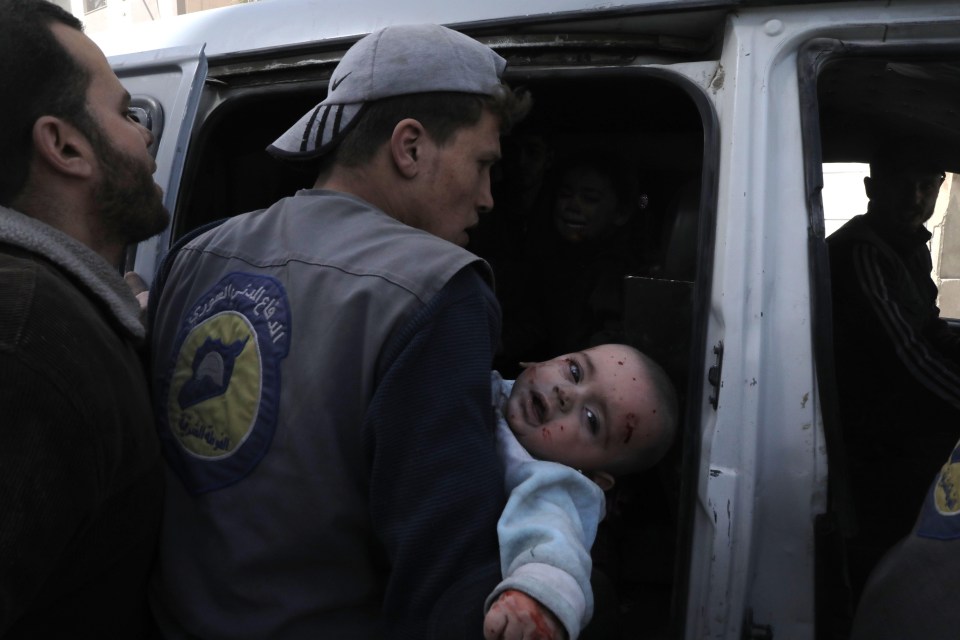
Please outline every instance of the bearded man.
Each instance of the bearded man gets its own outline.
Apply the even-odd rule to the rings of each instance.
[[[16,97],[0,103],[0,333],[0,601],[0,637],[69,637],[81,630],[94,637],[147,638],[152,625],[146,603],[146,581],[154,559],[162,502],[162,465],[140,350],[144,334],[139,305],[118,271],[126,246],[158,233],[169,223],[159,189],[150,177],[156,166],[148,150],[153,136],[130,115],[130,98],[96,45],[84,35],[79,20],[44,0],[0,0],[0,87],[16,87]]]

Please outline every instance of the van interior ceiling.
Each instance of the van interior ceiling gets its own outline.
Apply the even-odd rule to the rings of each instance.
[[[631,185],[631,218],[618,232],[617,250],[626,253],[619,282],[628,281],[610,325],[591,335],[593,342],[626,341],[649,353],[664,366],[679,391],[681,426],[690,353],[692,281],[695,273],[704,125],[699,111],[687,93],[665,78],[632,70],[561,70],[527,74],[519,80],[506,78],[514,86],[522,85],[533,94],[534,107],[529,117],[502,139],[502,160],[493,171],[494,210],[483,214],[468,247],[493,264],[504,313],[504,341],[519,320],[512,303],[543,287],[528,264],[538,242],[561,168],[583,159],[613,160]],[[264,207],[313,183],[312,167],[296,168],[271,158],[264,148],[323,97],[326,78],[280,85],[257,81],[256,76],[208,84],[210,96],[201,105],[200,124],[190,147],[184,183],[173,226],[174,238],[213,220]],[[597,606],[595,620],[581,638],[618,638],[621,630],[648,638],[672,637],[683,598],[678,559],[682,549],[680,494],[683,438],[679,438],[665,461],[654,469],[622,480],[608,496],[607,515],[594,546]],[[559,356],[519,348],[515,353],[502,353],[495,364],[508,377],[516,376],[518,359]],[[570,309],[590,307],[589,290],[566,291]],[[608,257],[603,250],[584,254],[582,270],[589,273]]]

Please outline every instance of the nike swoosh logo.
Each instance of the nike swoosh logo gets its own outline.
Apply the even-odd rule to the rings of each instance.
[[[353,72],[350,71],[340,78],[334,81],[331,87],[331,93],[336,90],[339,85]]]

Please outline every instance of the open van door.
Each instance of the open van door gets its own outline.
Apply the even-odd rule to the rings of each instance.
[[[152,132],[155,138],[151,151],[158,163],[154,179],[164,190],[164,204],[168,211],[173,211],[177,200],[184,161],[207,71],[207,64],[203,44],[116,56],[108,59],[119,79],[131,95],[131,108],[142,124]],[[158,235],[129,248],[123,270],[135,270],[150,284],[160,259],[169,244],[170,232],[169,228]]]

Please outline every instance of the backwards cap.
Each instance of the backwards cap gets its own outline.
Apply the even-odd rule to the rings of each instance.
[[[319,157],[334,147],[358,120],[358,116],[366,103],[393,96],[431,92],[455,92],[490,95],[497,91],[506,61],[488,47],[465,35],[439,25],[426,24],[388,27],[374,32],[355,43],[345,54],[332,74],[327,97],[266,149],[277,158],[307,160]]]

